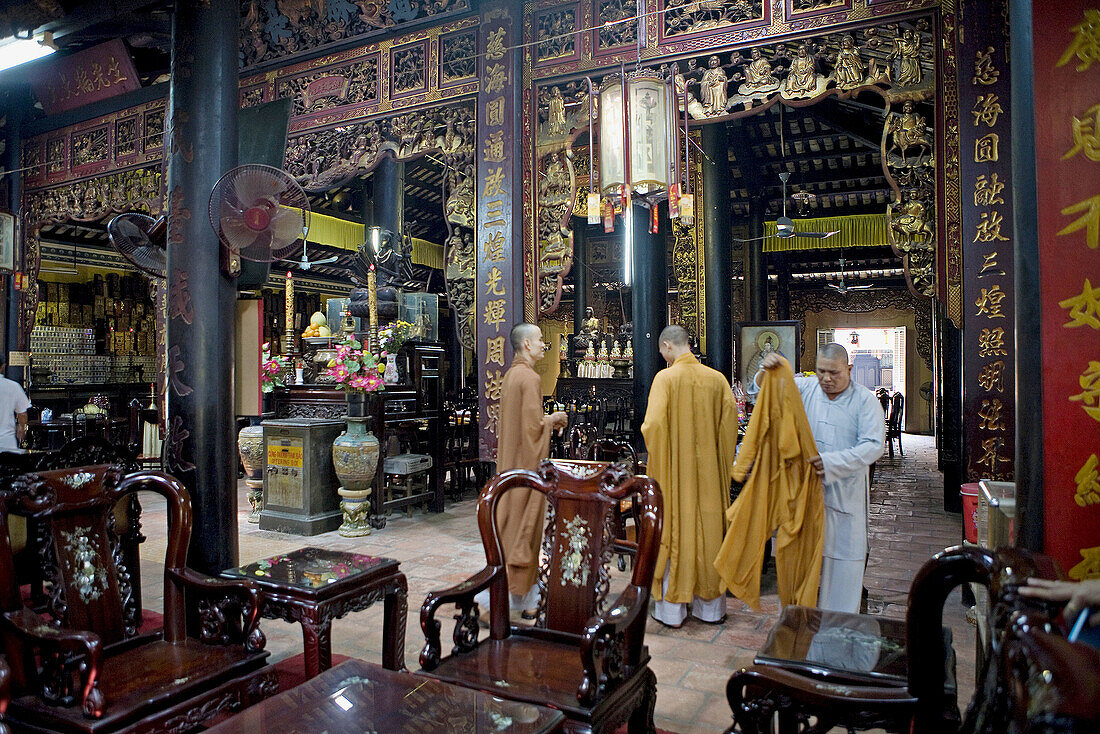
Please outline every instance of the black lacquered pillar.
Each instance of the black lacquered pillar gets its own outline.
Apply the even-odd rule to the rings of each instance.
[[[589,282],[587,263],[587,234],[588,226],[584,219],[575,218],[573,232],[573,262],[571,270],[574,286],[574,334],[582,332],[586,313]]]
[[[388,230],[394,238],[399,237],[403,234],[404,188],[405,167],[403,162],[399,162],[388,156],[384,156],[380,160],[373,173],[374,194],[373,209],[374,224],[384,230]]]
[[[765,202],[760,196],[751,196],[749,203],[748,233],[755,240],[744,244],[744,269],[745,285],[744,289],[745,303],[744,312],[748,321],[767,321],[768,282],[762,247],[762,240],[756,239],[764,234],[764,212]]]
[[[666,239],[668,234],[667,204],[661,204],[659,214],[659,231],[656,235],[649,231],[650,210],[634,204],[631,221],[633,239],[632,264],[632,312],[634,364],[633,368],[634,424],[637,446],[644,446],[640,430],[654,376],[665,364],[659,353],[658,336],[667,324],[667,294],[668,288]]]
[[[182,480],[191,494],[195,523],[187,563],[198,571],[212,574],[238,564],[237,503],[237,464],[232,374],[235,286],[221,269],[221,247],[207,217],[208,200],[216,181],[237,162],[238,52],[239,5],[231,0],[177,3],[173,23],[169,128],[168,196],[169,206],[168,261],[169,292],[168,347],[169,370],[167,470]]]
[[[732,272],[728,127],[724,124],[710,124],[702,128],[702,146],[705,157],[703,161],[702,176],[704,211],[704,245],[706,324],[706,352],[709,365],[732,380]]]

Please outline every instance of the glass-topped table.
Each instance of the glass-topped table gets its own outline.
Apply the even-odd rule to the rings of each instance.
[[[407,582],[395,559],[307,547],[222,572],[223,578],[246,579],[257,584],[261,591],[261,615],[265,618],[301,623],[303,631],[306,677],[312,677],[331,667],[331,622],[353,612],[364,610],[380,599],[384,599],[383,645],[382,665],[393,670],[404,669],[404,648],[407,611]]]
[[[755,659],[756,664],[775,665],[810,673],[872,683],[905,685],[907,681],[906,627],[903,621],[871,616],[829,611],[793,605],[786,607]]]

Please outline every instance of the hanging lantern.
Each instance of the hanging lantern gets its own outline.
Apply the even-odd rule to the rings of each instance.
[[[692,226],[694,223],[694,194],[690,193],[685,193],[680,196],[679,203],[680,222],[685,226]]]
[[[587,217],[587,223],[591,225],[598,224],[601,219],[601,205],[599,192],[591,191],[587,195],[587,203],[586,207]]]
[[[624,110],[624,84],[621,77],[613,77],[605,80],[600,90],[600,152],[601,186],[604,193],[615,193],[621,185],[634,192],[644,194],[668,188],[672,132],[669,128],[669,93],[667,83],[657,71],[640,69],[626,75],[627,103]],[[624,113],[629,115],[629,125],[625,124]],[[630,151],[629,160],[625,152],[628,147]]]

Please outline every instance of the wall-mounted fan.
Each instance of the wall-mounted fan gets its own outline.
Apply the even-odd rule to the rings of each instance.
[[[839,259],[840,267],[840,274],[839,283],[827,283],[825,287],[833,288],[843,295],[850,291],[861,290],[866,290],[872,288],[873,284],[847,285],[845,279],[845,260],[842,255]]]
[[[163,216],[157,219],[142,213],[132,212],[118,215],[111,219],[107,226],[108,236],[115,249],[137,268],[150,276],[162,279],[166,277],[166,237],[167,219]]]
[[[234,275],[240,272],[240,258],[257,262],[269,262],[286,258],[297,250],[300,240],[303,248],[303,270],[318,262],[310,263],[305,252],[305,238],[309,228],[310,208],[305,192],[284,170],[265,165],[247,164],[232,169],[219,180],[211,192],[208,211],[211,225],[225,247],[224,263],[228,272]]]
[[[779,173],[779,177],[782,183],[782,215],[776,219],[776,232],[774,236],[781,238],[790,238],[794,237],[820,239],[825,239],[837,234],[839,230],[827,232],[799,232],[795,230],[794,222],[787,216],[787,198],[786,187],[790,174],[785,171]],[[749,242],[766,239],[772,235],[764,236],[746,239],[732,238],[737,242]]]

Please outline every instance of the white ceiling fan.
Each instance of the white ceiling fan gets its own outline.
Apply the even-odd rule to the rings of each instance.
[[[310,260],[308,256],[307,247],[305,236],[306,232],[303,232],[302,245],[302,257],[298,260],[289,260],[289,262],[296,263],[301,270],[306,271],[310,270],[312,266],[328,264],[336,262],[340,256],[332,256],[317,260]]]
[[[845,279],[845,274],[844,270],[845,264],[845,259],[842,255],[839,259],[840,267],[840,276],[839,283],[827,283],[826,287],[834,289],[843,295],[851,291],[872,289],[871,288],[875,287],[871,284],[847,285]]]
[[[838,233],[839,229],[828,232],[802,232],[796,231],[794,223],[787,215],[787,200],[786,187],[790,174],[786,171],[778,173],[782,183],[782,215],[776,219],[776,232],[774,236],[785,239],[794,237],[816,239],[826,239]],[[743,243],[766,239],[772,235],[764,236],[746,239],[732,238],[734,241]]]

